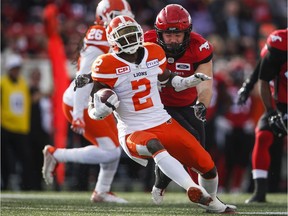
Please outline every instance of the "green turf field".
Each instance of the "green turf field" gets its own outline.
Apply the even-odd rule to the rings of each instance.
[[[16,193],[12,192],[1,192],[1,216],[42,216],[46,215],[53,216],[73,216],[108,215],[115,215],[119,216],[124,215],[131,215],[135,216],[142,215],[148,216],[189,215],[207,215],[204,210],[189,201],[184,192],[166,192],[164,203],[160,205],[156,205],[152,203],[150,194],[142,192],[119,192],[118,195],[128,200],[130,204],[112,204],[102,203],[92,204],[89,199],[91,194],[90,192],[48,192],[20,192]],[[251,196],[248,194],[235,195],[227,194],[220,194],[219,197],[225,202],[237,205],[239,215],[288,215],[287,210],[287,194],[268,194],[267,198],[268,202],[263,204],[254,204],[250,205],[244,204],[244,200]],[[207,214],[210,215],[217,215],[215,214]]]

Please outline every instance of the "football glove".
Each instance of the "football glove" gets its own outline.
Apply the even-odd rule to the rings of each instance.
[[[85,124],[83,120],[78,118],[78,119],[72,121],[71,127],[72,131],[73,131],[78,134],[82,135],[85,131]]]
[[[205,106],[202,102],[199,102],[197,103],[193,106],[192,106],[194,110],[194,115],[195,113],[196,118],[203,122],[206,122],[206,114],[207,110]]]
[[[105,103],[101,102],[101,101],[98,95],[95,92],[94,97],[94,102],[89,102],[88,107],[88,111],[89,117],[95,120],[101,120],[108,116],[109,115],[119,106],[120,102],[116,94],[111,95],[107,100]]]
[[[268,119],[268,123],[274,135],[280,138],[281,138],[287,135],[287,129],[282,118],[281,114],[279,113],[275,110],[270,110],[267,114]]]
[[[238,93],[237,104],[240,105],[244,105],[246,102],[249,96],[251,90],[252,90],[250,81],[249,79],[245,81],[240,89],[239,88],[237,95]]]
[[[184,77],[176,76],[172,79],[171,83],[177,93],[178,92],[184,90],[188,88],[194,87],[196,86],[203,81],[209,80],[212,78],[202,73],[197,73],[188,77]]]
[[[87,84],[92,82],[93,81],[91,77],[91,74],[82,74],[78,75],[75,79],[75,85],[74,90],[75,92],[77,88],[81,88],[85,86]]]
[[[246,86],[242,86],[239,90],[238,93],[237,104],[240,105],[244,105],[246,102],[249,96],[249,93],[245,87]]]

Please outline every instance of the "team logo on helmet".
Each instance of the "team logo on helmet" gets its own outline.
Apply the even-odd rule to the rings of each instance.
[[[134,18],[134,16],[131,10],[129,3],[125,0],[101,0],[97,6],[96,11],[96,18],[95,23],[107,26],[111,21],[111,20],[117,16],[121,15],[125,15]]]

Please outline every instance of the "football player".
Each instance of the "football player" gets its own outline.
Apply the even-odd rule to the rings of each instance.
[[[170,4],[162,9],[157,16],[155,23],[155,29],[146,32],[144,36],[145,41],[154,42],[158,44],[164,49],[167,59],[167,68],[171,71],[182,77],[186,77],[200,72],[212,78],[212,65],[213,49],[210,43],[200,35],[192,31],[192,21],[190,15],[187,10],[180,5],[176,4]],[[190,88],[180,92],[171,87],[163,85],[160,92],[161,99],[167,112],[187,130],[197,138],[204,148],[205,146],[205,132],[206,110],[210,103],[212,95],[212,85],[213,79],[198,84],[195,88]],[[163,196],[166,188],[171,180],[162,173],[156,166],[155,171],[156,176],[155,183],[152,190],[152,198],[155,203],[160,204],[163,200]]]
[[[188,196],[190,200],[204,208],[209,212],[217,213],[234,212],[236,207],[222,203],[216,196],[218,177],[216,168],[212,159],[208,152],[203,148],[196,138],[185,129],[167,113],[162,104],[158,89],[158,80],[161,84],[172,86],[177,91],[181,91],[195,86],[203,81],[211,79],[202,73],[198,73],[185,77],[181,77],[173,73],[166,69],[167,60],[164,50],[158,45],[154,43],[143,43],[143,31],[139,24],[132,18],[125,16],[118,16],[111,21],[107,28],[107,38],[113,52],[98,57],[94,62],[92,66],[92,77],[94,81],[94,86],[91,94],[92,100],[89,104],[88,109],[89,116],[93,119],[103,119],[114,111],[117,121],[118,135],[121,146],[129,157],[145,167],[148,163],[147,158],[152,158],[163,173],[187,191]],[[97,92],[100,88],[110,88],[116,93],[109,97],[105,103],[101,102]],[[200,181],[200,185],[196,184],[181,164],[194,169],[201,173]]]
[[[261,58],[250,78],[243,83],[242,87],[239,91],[238,104],[244,104],[248,98],[249,94],[257,80],[259,79],[260,89],[260,93],[265,109],[265,111],[259,120],[256,128],[255,129],[255,142],[252,154],[252,176],[254,180],[254,192],[251,198],[247,199],[244,203],[262,202],[266,202],[268,172],[271,159],[269,151],[272,144],[281,145],[284,143],[284,139],[287,135],[287,33],[287,29],[280,29],[271,33],[268,37],[266,43],[261,52]],[[274,81],[272,87],[268,82]]]
[[[91,202],[107,202],[126,203],[127,201],[110,192],[112,182],[118,166],[121,154],[121,149],[118,141],[116,123],[113,114],[101,121],[95,121],[90,118],[87,113],[87,109],[89,97],[93,84],[89,84],[74,91],[75,84],[74,80],[65,92],[63,98],[63,107],[64,113],[67,119],[71,124],[71,129],[75,132],[82,135],[93,145],[81,148],[67,149],[57,149],[48,145],[43,149],[44,159],[44,163],[42,171],[45,180],[47,184],[52,184],[53,180],[53,172],[57,164],[61,162],[73,162],[87,164],[100,164],[100,170],[95,188],[91,197]],[[86,74],[90,73],[93,61],[100,55],[108,52],[110,48],[106,36],[105,28],[111,19],[119,15],[126,15],[134,17],[131,11],[130,6],[126,0],[101,0],[97,6],[96,11],[96,16],[95,25],[90,26],[86,33],[78,61],[78,68],[77,75]]]

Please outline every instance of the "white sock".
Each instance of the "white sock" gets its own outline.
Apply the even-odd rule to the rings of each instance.
[[[114,177],[115,173],[116,173],[120,158],[119,159],[111,163],[105,164],[100,164],[100,171],[99,173],[97,182],[95,187],[95,191],[96,191],[99,193],[106,192],[110,192],[112,182],[113,182]]]
[[[72,162],[84,164],[91,164],[108,163],[115,160],[119,158],[121,154],[121,150],[120,147],[114,149],[108,150],[104,150],[96,146],[92,145],[80,148],[66,149],[65,148],[61,149],[62,148],[56,149],[56,150],[53,155],[58,162]]]
[[[216,196],[217,196],[218,182],[218,174],[215,178],[211,179],[204,179],[199,173],[198,177],[198,181],[200,186],[201,186],[206,190],[213,200],[215,200]]]
[[[253,179],[264,178],[266,178],[267,180],[268,176],[268,170],[254,169],[253,168],[252,173]]]
[[[155,162],[159,167],[165,175],[166,175],[183,188],[187,191],[190,187],[196,187],[200,188],[192,179],[188,173],[185,170],[180,162],[174,158],[166,151],[163,151],[154,156],[154,160]]]

